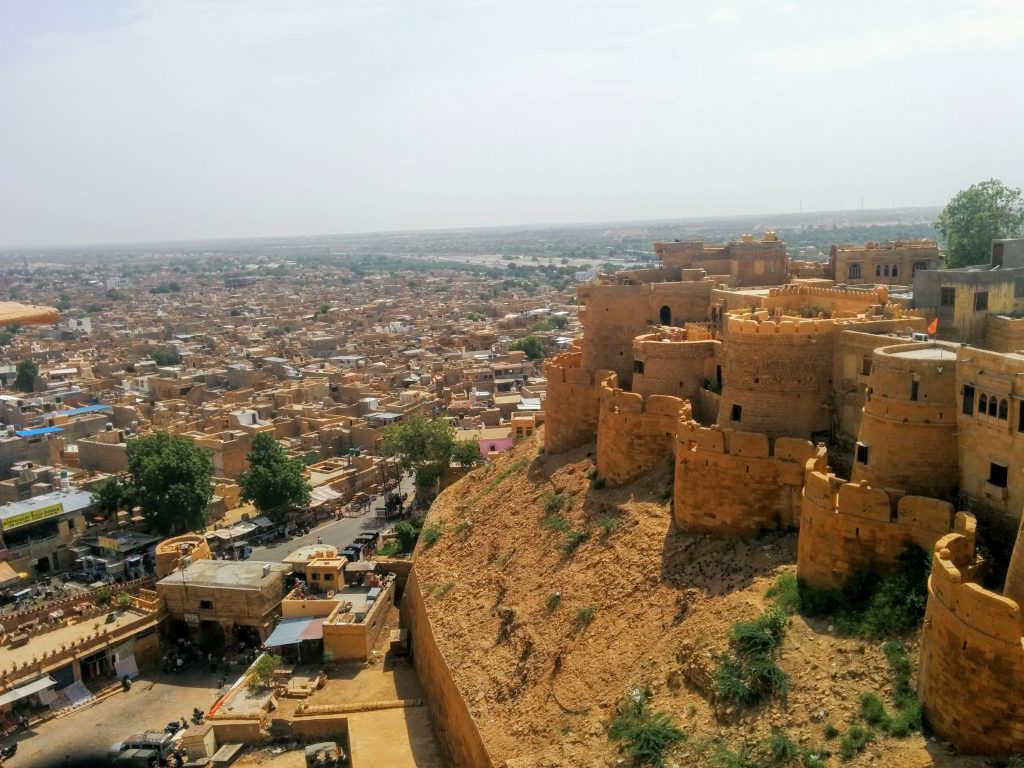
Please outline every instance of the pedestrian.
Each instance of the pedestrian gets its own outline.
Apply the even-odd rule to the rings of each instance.
[[[318,535],[316,540],[316,544],[318,545],[322,545],[323,543],[322,537]]]
[[[212,652],[208,654],[208,661],[210,668],[211,673],[217,673],[217,660]]]

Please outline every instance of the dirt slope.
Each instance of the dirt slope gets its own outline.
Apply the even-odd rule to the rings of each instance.
[[[728,628],[735,620],[755,617],[767,604],[764,594],[780,572],[795,569],[796,535],[774,535],[752,540],[721,540],[679,532],[671,523],[667,494],[671,484],[671,461],[627,488],[593,490],[586,474],[594,467],[586,448],[552,457],[540,452],[542,432],[486,467],[474,471],[436,499],[427,522],[443,524],[443,534],[432,548],[421,543],[415,560],[436,636],[496,763],[516,767],[625,765],[603,728],[621,697],[636,686],[652,686],[656,707],[672,712],[695,739],[721,738],[736,746],[779,726],[803,744],[838,745],[823,738],[825,721],[844,728],[855,712],[860,691],[874,690],[888,697],[889,671],[879,645],[833,636],[828,627],[793,618],[779,663],[791,678],[792,691],[786,704],[774,703],[731,724],[718,723],[709,704],[685,682],[678,656],[687,647],[696,659],[725,648]],[[908,739],[877,742],[847,765],[980,767],[983,761],[949,758],[940,744],[917,735]],[[590,536],[571,553],[562,550],[568,534],[543,528],[544,492],[572,494],[574,501],[566,515],[574,531],[585,530]],[[699,761],[682,750],[668,765],[692,765]],[[576,619],[578,610],[593,608],[593,620],[584,627]],[[562,594],[559,606],[549,613],[547,602],[554,592]],[[618,520],[612,532],[604,534],[599,521]]]

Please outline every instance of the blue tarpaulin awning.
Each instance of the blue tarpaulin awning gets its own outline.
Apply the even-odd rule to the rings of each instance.
[[[54,427],[46,427],[24,430],[19,430],[14,433],[20,437],[28,437],[64,431],[62,427],[52,426]]]
[[[307,618],[300,617],[296,618],[287,618],[282,620],[264,643],[268,647],[277,647],[296,644],[305,640],[314,640],[321,639],[323,635],[323,624],[326,617]]]

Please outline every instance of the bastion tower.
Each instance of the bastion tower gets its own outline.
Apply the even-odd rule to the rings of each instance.
[[[954,346],[940,342],[892,345],[874,350],[870,362],[869,382],[854,454],[851,482],[866,481],[871,487],[897,489],[909,494],[948,499],[956,491],[959,473],[957,434],[956,352]]]
[[[829,431],[832,417],[826,405],[832,385],[833,343],[836,325],[832,319],[803,319],[786,316],[770,319],[767,310],[751,313],[727,315],[725,326],[726,335],[721,357],[723,382],[717,423],[724,429],[763,433],[771,439],[782,437],[814,438]]]

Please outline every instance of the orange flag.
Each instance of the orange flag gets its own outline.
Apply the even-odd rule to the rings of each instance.
[[[938,317],[936,317],[930,324],[927,328],[927,332],[931,335],[936,335],[938,328]]]

